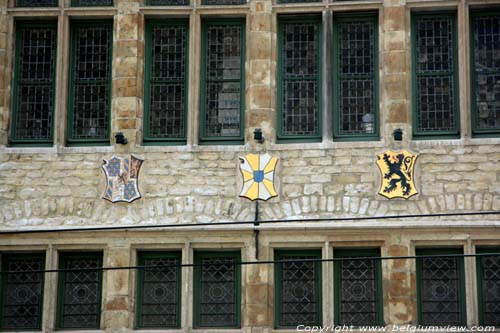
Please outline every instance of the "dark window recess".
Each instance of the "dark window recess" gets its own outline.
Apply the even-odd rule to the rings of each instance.
[[[321,2],[321,0],[278,0],[278,3],[308,3],[317,2]]]
[[[97,25],[92,23],[91,25],[75,25],[73,30],[74,46],[73,53],[74,61],[71,70],[71,85],[70,118],[71,122],[70,141],[80,141],[91,140],[108,142],[109,115],[110,105],[112,37],[112,24],[101,24]]]
[[[500,14],[492,15],[484,14],[482,15],[472,15],[472,39],[473,75],[474,79],[473,84],[474,89],[472,95],[474,103],[473,108],[473,129],[475,133],[500,132]]]
[[[113,0],[72,0],[72,6],[113,6]]]
[[[456,114],[457,107],[456,102],[456,76],[455,28],[454,19],[450,16],[416,16],[414,24],[415,48],[414,52],[415,62],[414,66],[415,70],[416,116],[415,135],[458,133]]]
[[[55,25],[27,25],[19,24],[17,28],[16,41],[16,49],[18,53],[16,57],[16,75],[14,83],[15,96],[14,100],[13,127],[11,133],[11,141],[16,142],[52,142],[52,128],[54,104],[56,44],[57,36],[57,29]]]
[[[280,23],[280,63],[281,81],[279,85],[281,100],[281,131],[280,135],[283,139],[301,137],[320,137],[320,115],[319,111],[320,99],[320,51],[320,21],[315,19],[307,20],[285,20]]]
[[[187,56],[187,47],[188,29],[187,24],[169,25],[153,24],[151,28],[151,58],[149,66],[149,117],[146,132],[146,136],[145,140],[150,139],[185,139],[186,135],[185,122],[187,98],[186,94]]]
[[[102,267],[102,253],[94,253],[82,254],[72,253],[70,254],[61,254],[60,267],[63,269],[69,269],[72,271],[61,272],[59,279],[58,321],[58,328],[65,329],[80,329],[100,328],[101,304],[102,270],[98,269],[94,270],[92,269]]]
[[[336,22],[335,48],[336,52],[335,62],[337,63],[335,84],[337,97],[336,106],[337,110],[334,122],[335,136],[339,137],[353,135],[357,136],[370,135],[376,135],[377,131],[375,121],[377,116],[376,95],[376,77],[378,70],[376,60],[376,35],[378,27],[375,19],[343,18]]]
[[[2,271],[17,272],[13,274],[2,275],[2,298],[1,319],[0,328],[3,330],[13,331],[26,330],[39,330],[41,327],[43,300],[43,284],[44,278],[43,273],[22,273],[28,271],[37,271],[44,270],[45,264],[45,258],[43,254],[2,254]]]
[[[205,85],[203,123],[202,136],[208,138],[215,138],[240,139],[242,135],[242,119],[241,112],[244,101],[244,94],[242,82],[244,78],[244,72],[242,56],[244,39],[244,25],[239,24],[210,24],[206,26],[205,45]]]
[[[54,7],[58,6],[58,0],[16,0],[15,2],[15,6],[18,7]]]
[[[277,275],[278,279],[276,282],[277,294],[277,306],[278,310],[276,318],[276,326],[279,328],[291,327],[295,328],[299,325],[321,325],[321,264],[317,262],[298,262],[280,263],[276,264]],[[296,251],[278,251],[276,257],[277,260],[291,260],[314,259],[321,259],[321,251],[306,251],[301,255]],[[312,254],[305,254],[308,252]]]
[[[147,0],[147,5],[154,6],[178,6],[189,5],[189,0]]]
[[[441,258],[429,258],[417,259],[417,273],[419,277],[419,296],[420,318],[419,323],[423,325],[460,325],[464,324],[464,301],[461,294],[464,288],[463,279],[463,258],[449,257]],[[417,255],[422,255],[439,254],[435,252],[429,252],[417,251]]]
[[[207,327],[240,327],[239,319],[240,305],[239,298],[240,286],[240,266],[235,264],[239,262],[239,253],[226,255],[219,253],[215,256],[207,255],[201,255],[196,259],[195,263],[203,265],[195,267],[195,272],[197,284],[195,286],[195,326],[200,328]]]
[[[202,3],[204,5],[236,5],[245,4],[248,2],[245,0],[203,0]]]
[[[181,264],[181,258],[180,254],[147,253],[149,254],[140,254],[139,261],[140,266],[172,266],[147,269],[139,269],[139,275],[138,298],[138,327],[143,328],[175,328],[179,327],[180,321],[180,297],[181,275],[180,268],[175,266]]]
[[[479,300],[480,325],[500,326],[500,256],[477,256],[478,270],[478,284],[479,288],[478,292]],[[482,253],[499,253],[499,249],[484,249],[477,252]]]

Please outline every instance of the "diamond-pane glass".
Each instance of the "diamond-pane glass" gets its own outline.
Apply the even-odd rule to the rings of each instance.
[[[73,98],[73,130],[71,139],[97,139],[106,140],[108,135],[108,131],[110,100],[111,51],[112,35],[112,26],[108,24],[103,24],[98,26],[90,26],[80,25],[76,26],[74,30],[75,46],[74,51],[75,65],[73,69],[73,75],[72,90]]]
[[[500,130],[500,15],[494,16],[482,16],[474,17],[472,25],[473,31],[474,60],[475,82],[475,129],[480,130]]]
[[[148,0],[147,3],[147,5],[154,6],[178,6],[189,5],[189,0]]]
[[[417,115],[417,132],[424,133],[455,131],[455,112],[456,106],[454,102],[455,80],[454,65],[455,61],[454,40],[454,25],[451,17],[417,17],[415,24],[416,69]]]
[[[43,301],[43,273],[21,273],[27,271],[39,271],[44,269],[44,257],[40,255],[12,255],[4,254],[3,259],[3,271],[18,272],[17,274],[2,275],[2,306],[1,329],[11,331],[31,329],[40,329]]]
[[[280,291],[281,298],[278,301],[280,302],[279,327],[296,327],[299,325],[319,325],[319,316],[321,297],[318,293],[319,289],[318,285],[321,272],[317,262],[298,262],[280,263],[278,265],[281,281],[277,281]],[[279,260],[297,260],[318,258],[318,256],[284,255],[279,257]]]
[[[113,0],[72,0],[72,6],[113,6]]]
[[[378,300],[377,272],[376,265],[379,264],[377,260],[365,259],[367,260],[344,260],[339,262],[339,266],[340,282],[340,295],[337,296],[340,298],[340,318],[339,325],[376,325],[378,322],[377,304]]]
[[[281,49],[282,94],[282,101],[281,131],[283,136],[304,136],[319,135],[319,58],[319,37],[320,26],[318,22],[303,21],[299,22],[291,22],[285,21],[282,26],[281,37],[282,42]]]
[[[152,27],[151,36],[151,50],[150,87],[150,102],[148,138],[181,138],[185,137],[185,113],[187,100],[185,86],[186,76],[187,44],[188,30],[187,25],[159,25]]]
[[[53,7],[58,6],[58,0],[16,0],[15,2],[15,6],[18,7]]]
[[[421,312],[421,325],[461,325],[461,319],[460,290],[460,272],[458,261],[464,259],[442,257],[444,258],[427,258],[421,259],[421,268],[420,277],[421,288],[420,292]]]
[[[95,254],[93,255],[61,255],[61,268],[73,270],[60,273],[61,283],[60,312],[60,328],[99,328],[101,312],[101,294],[102,274],[102,270],[88,270],[102,267],[102,254]]]
[[[240,304],[237,304],[238,280],[237,271],[240,267],[234,264],[238,261],[234,256],[220,257],[204,257],[198,262],[202,265],[199,269],[199,287],[198,321],[199,327],[238,327],[240,322],[237,322]]]
[[[375,34],[378,27],[374,21],[345,21],[338,23],[338,51],[338,86],[339,92],[338,101],[339,113],[338,126],[340,135],[353,134],[375,134],[375,83],[374,76],[376,75],[375,60]]]
[[[245,0],[203,0],[202,3],[204,5],[235,5],[246,4],[247,1]]]
[[[241,88],[242,73],[244,73],[242,66],[242,55],[243,31],[244,27],[240,24],[227,24],[223,25],[208,25],[206,33],[206,71],[205,116],[205,136],[210,137],[238,137],[242,134],[240,126],[241,120],[242,95]]]
[[[15,121],[13,132],[13,139],[20,140],[50,140],[52,135],[52,120],[54,104],[55,63],[56,51],[57,28],[53,26],[24,27],[19,26],[16,41],[19,52],[16,63],[18,76],[15,82],[17,92],[15,97],[16,109]]]
[[[479,258],[481,269],[481,276],[479,277],[481,280],[482,290],[477,291],[482,294],[481,295],[483,314],[483,322],[480,324],[489,325],[500,326],[500,256],[484,256]]]
[[[141,260],[141,265],[148,266],[167,266],[149,269],[144,269],[140,271],[142,284],[138,287],[141,288],[141,297],[138,301],[140,310],[140,327],[148,328],[173,328],[177,327],[179,317],[178,306],[180,280],[179,267],[173,267],[180,264],[180,259],[166,256],[156,255],[150,258],[146,257]]]

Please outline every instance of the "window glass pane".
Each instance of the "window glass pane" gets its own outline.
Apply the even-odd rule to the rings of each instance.
[[[56,45],[57,33],[56,26],[19,26],[18,28],[16,41],[19,54],[16,58],[17,76],[14,83],[16,92],[15,99],[15,121],[12,138],[14,140],[52,140],[52,119],[54,107],[54,92]]]
[[[246,0],[203,0],[202,3],[204,5],[235,5],[246,4]]]
[[[72,0],[72,6],[113,6],[113,0]]]
[[[473,33],[474,61],[473,65],[475,73],[475,119],[474,130],[500,130],[500,14],[493,16],[474,16],[472,24]]]
[[[177,5],[181,6],[182,5],[189,5],[189,1],[187,0],[148,0],[147,3],[147,5],[156,6],[173,6]]]
[[[481,256],[477,259],[479,266],[478,273],[478,277],[480,289],[478,292],[480,301],[481,302],[480,307],[482,314],[482,322],[479,324],[486,325],[500,326],[500,256]],[[483,249],[482,253],[499,253],[499,249],[493,249],[489,250]]]
[[[101,312],[101,294],[102,274],[102,270],[89,270],[89,269],[102,267],[102,254],[62,254],[60,268],[73,270],[60,273],[59,324],[59,328],[99,328]]]
[[[17,7],[51,7],[58,6],[58,0],[16,0],[15,5]]]
[[[148,269],[141,269],[139,273],[140,289],[138,302],[139,310],[139,327],[162,328],[174,328],[178,327],[180,317],[179,308],[181,276],[179,267],[172,267],[181,264],[180,254],[166,254],[157,253],[153,254],[145,254],[140,256],[139,261],[141,266],[167,266]]]
[[[74,60],[72,89],[73,97],[73,123],[72,121],[73,130],[71,139],[101,139],[105,141],[108,136],[110,98],[111,50],[112,36],[112,26],[108,24],[97,25],[93,24],[91,25],[79,25],[74,27]]]
[[[3,254],[2,263],[2,270],[10,272],[19,272],[15,274],[2,275],[2,306],[1,329],[10,331],[30,329],[40,329],[41,325],[43,298],[43,289],[44,273],[21,273],[24,271],[37,271],[44,270],[45,258],[43,254],[15,255]]]

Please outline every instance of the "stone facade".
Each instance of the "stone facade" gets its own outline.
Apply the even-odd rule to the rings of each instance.
[[[115,7],[91,8],[71,8],[68,0],[60,8],[31,10],[13,7],[7,0],[0,0],[0,231],[53,229],[50,233],[0,234],[0,251],[43,250],[47,253],[47,268],[57,268],[58,250],[100,249],[104,251],[104,267],[136,265],[136,251],[143,249],[182,249],[184,264],[192,263],[194,249],[242,248],[242,261],[255,261],[256,250],[253,224],[215,225],[210,223],[254,221],[255,204],[238,197],[241,189],[238,157],[250,152],[265,151],[279,158],[276,178],[278,197],[260,204],[260,220],[293,220],[292,222],[260,224],[259,260],[273,260],[273,250],[284,248],[321,248],[325,259],[332,258],[334,247],[380,247],[382,256],[412,256],[416,247],[456,246],[464,248],[464,254],[474,254],[477,245],[500,245],[500,215],[460,215],[467,212],[498,212],[500,208],[500,138],[471,138],[469,70],[469,11],[475,6],[499,6],[500,2],[479,0],[453,1],[378,0],[284,5],[268,0],[250,0],[247,4],[227,7],[203,6],[196,0],[188,7],[148,7],[136,0],[115,0]],[[377,11],[379,24],[380,140],[361,142],[332,142],[331,128],[324,126],[322,143],[276,144],[276,46],[277,16],[287,14],[322,13],[324,27],[331,26],[332,13],[341,11]],[[410,11],[444,9],[457,11],[461,135],[457,140],[412,140],[410,21]],[[201,17],[225,17],[246,17],[246,38],[245,145],[198,145]],[[65,137],[69,36],[69,21],[84,17],[114,19],[112,87],[112,142],[107,147],[65,147]],[[14,20],[34,16],[58,18],[58,56],[54,146],[47,148],[7,146],[12,100]],[[187,144],[180,146],[142,146],[143,111],[144,23],[147,18],[189,17],[189,88]],[[242,277],[242,328],[223,332],[287,332],[274,329],[274,265],[244,265]],[[417,320],[415,261],[410,259],[383,260],[383,312],[386,325],[416,324]],[[105,271],[101,327],[108,332],[125,332],[134,329],[135,270]],[[388,200],[379,195],[380,175],[375,163],[377,155],[389,149],[398,150],[406,149],[419,155],[416,165],[416,185],[419,193],[408,200]],[[114,154],[123,156],[132,153],[145,160],[139,178],[142,198],[132,203],[111,203],[101,198],[105,186],[102,161]],[[175,332],[216,332],[216,330],[192,330],[192,268],[184,268],[182,278],[182,329]],[[478,324],[476,279],[474,259],[465,259],[467,325]],[[333,263],[323,263],[323,324],[333,324]],[[45,281],[43,331],[54,331],[56,276],[49,273]],[[205,223],[177,228],[148,228],[144,230],[57,232],[61,229],[93,227],[178,225]],[[324,74],[324,124],[331,123],[331,78]],[[114,145],[115,132],[123,132],[128,139],[128,145]],[[253,141],[254,128],[261,128],[266,139],[262,145]],[[394,141],[391,134],[396,127],[404,130],[403,142]],[[324,54],[331,57],[330,41],[324,41]],[[397,215],[423,215],[401,218],[383,218]]]

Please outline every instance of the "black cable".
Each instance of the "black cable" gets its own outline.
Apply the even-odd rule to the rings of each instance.
[[[410,256],[374,257],[376,256],[364,257],[348,257],[324,259],[325,258],[312,258],[294,259],[274,260],[252,261],[239,261],[221,260],[217,263],[181,264],[145,265],[114,267],[81,268],[75,269],[60,269],[38,270],[14,271],[4,271],[0,272],[0,275],[19,274],[49,273],[70,272],[95,271],[146,269],[172,268],[195,267],[225,265],[229,264],[234,265],[248,265],[271,264],[283,263],[306,262],[332,262],[341,261],[364,260],[393,260],[414,259],[437,258],[464,258],[469,257],[500,256],[500,253],[482,253],[478,254],[450,254],[430,255]]]
[[[38,233],[65,232],[96,231],[107,231],[143,229],[160,228],[176,228],[198,226],[215,226],[255,224],[255,221],[228,221],[224,222],[215,222],[193,223],[169,224],[143,225],[117,226],[101,227],[75,228],[47,229],[32,230],[6,230],[0,231],[0,235]],[[294,219],[260,220],[258,224],[287,223],[292,223],[296,222],[300,223],[321,222],[355,221],[366,220],[402,219],[413,218],[438,217],[495,215],[500,215],[500,211],[481,211],[479,212],[440,213],[424,214],[390,215],[365,217],[344,217],[322,218]]]

